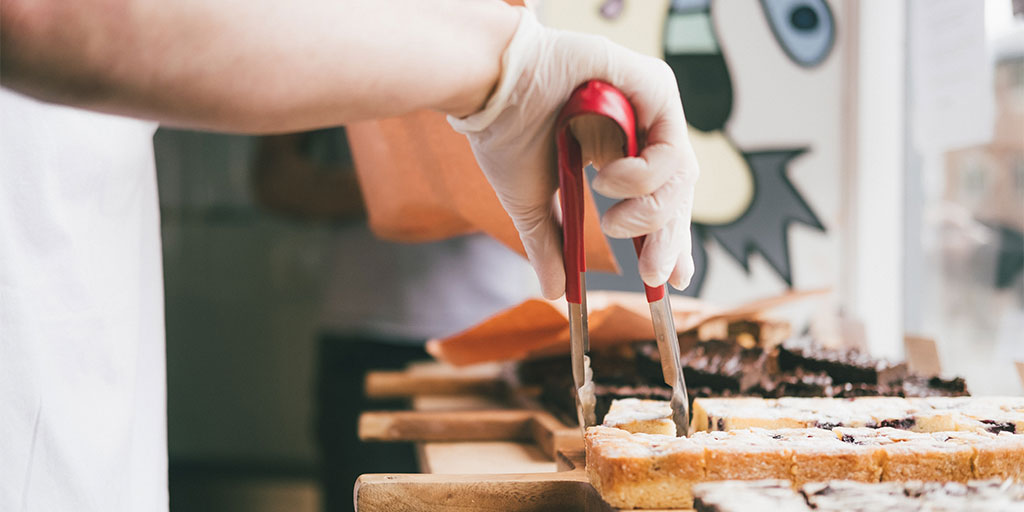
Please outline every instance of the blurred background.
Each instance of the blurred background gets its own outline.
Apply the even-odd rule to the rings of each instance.
[[[728,305],[793,289],[830,288],[829,299],[786,310],[792,321],[820,337],[857,335],[874,355],[902,359],[905,334],[935,339],[944,372],[964,376],[975,394],[1021,394],[1023,390],[1012,361],[1024,361],[1024,2],[1017,0],[928,0],[898,1],[546,0],[531,5],[550,26],[604,34],[638,51],[662,57],[675,69],[702,170],[695,206],[693,236],[697,274],[686,294]],[[360,302],[362,269],[337,270],[367,249],[361,244],[339,245],[339,231],[364,222],[355,179],[328,179],[357,193],[317,211],[323,186],[296,187],[291,199],[268,197],[260,181],[269,158],[266,139],[160,129],[155,138],[161,203],[166,299],[171,510],[319,510],[324,501],[317,485],[322,463],[317,444],[317,392],[326,312],[349,292]],[[481,301],[487,305],[417,337],[448,334],[532,293],[532,273],[506,256],[495,256],[512,290]],[[348,166],[343,133],[336,129],[304,138],[296,147],[320,166]],[[638,281],[630,243],[612,244],[624,274],[592,276],[590,288],[636,290]]]

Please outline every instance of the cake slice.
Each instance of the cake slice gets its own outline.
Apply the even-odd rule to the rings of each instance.
[[[774,431],[773,436],[787,440],[793,447],[793,465],[792,480],[794,486],[801,486],[807,483],[842,479],[863,482],[876,482],[880,480],[883,469],[884,453],[880,450],[866,449],[862,446],[842,442],[833,431],[821,429],[787,429]]]
[[[764,429],[797,428],[814,426],[816,419],[810,414],[778,407],[777,400],[757,398],[699,398],[694,400],[691,410],[691,432],[706,431],[724,431],[755,427]]]
[[[924,411],[901,397],[864,397],[853,399],[811,398],[786,397],[777,399],[742,398],[696,399],[694,403],[691,431],[730,430],[755,427],[768,429],[813,427],[830,429],[836,427],[891,427],[915,430],[919,428],[918,418],[928,418],[930,428],[945,426],[945,430],[954,430],[952,421],[940,423],[930,417],[937,415],[930,410]]]
[[[1001,432],[1024,433],[1024,400],[1012,397],[901,398],[897,397],[859,397],[851,399],[786,397],[777,399],[743,398],[699,398],[694,401],[691,431],[728,430],[755,427],[769,429],[811,427],[826,428],[845,427],[894,428],[926,433],[958,430],[997,433]]]
[[[784,397],[777,400],[777,407],[793,412],[791,414],[811,415],[815,420],[815,426],[822,428],[833,428],[838,426],[851,427],[887,427],[913,429],[916,424],[917,408],[905,399],[897,397],[859,397],[854,399],[802,398]]]
[[[866,428],[847,428],[841,427],[833,430],[842,441],[856,445],[871,447],[883,451],[881,481],[906,481],[911,480],[934,481],[950,481],[965,482],[971,478],[974,450],[969,445],[962,443],[945,442],[930,435],[885,427],[876,429]]]
[[[1024,397],[934,397],[921,399],[920,402],[935,412],[942,411],[952,416],[952,428],[942,430],[958,430],[997,433],[1001,432],[1018,433],[1024,433]]]
[[[965,410],[955,418],[955,430],[993,433],[997,434],[1001,432],[1024,434],[1024,412],[984,410]]]
[[[585,436],[586,466],[589,479],[607,503],[617,508],[658,508],[689,507],[692,502],[691,488],[693,484],[705,480],[705,449],[703,445],[690,439],[646,434],[634,434],[620,429],[600,426],[588,428]]]
[[[698,512],[737,512],[760,511],[785,512],[808,512],[812,510],[801,495],[792,489],[789,480],[760,480],[758,481],[734,481],[712,482],[699,484],[694,487],[694,508]]]
[[[978,396],[976,397],[930,397],[917,399],[913,399],[925,404],[929,407],[934,409],[953,410],[960,410],[978,408],[987,408],[991,410],[999,410],[1009,412],[1024,412],[1024,397],[1002,396]]]
[[[966,484],[930,482],[906,482],[864,483],[845,480],[837,480],[828,482],[807,484],[796,490],[790,489],[786,481],[717,482],[700,484],[694,488],[695,506],[698,512],[742,512],[778,510],[784,512],[813,510],[817,512],[961,512],[1018,512],[1024,509],[1024,486],[1010,482],[988,481],[973,481]]]
[[[705,461],[708,480],[747,480],[770,479],[791,479],[793,472],[793,449],[790,442],[778,442],[787,440],[776,436],[773,431],[758,429],[719,431],[694,434],[690,439],[705,446]]]
[[[675,423],[671,420],[671,408],[668,401],[627,398],[613,401],[603,421],[604,426],[622,429],[628,432],[676,436],[676,431]]]
[[[842,480],[835,480],[827,482],[807,484],[799,490],[810,507],[819,512],[918,512],[922,510],[922,502],[906,495],[903,484],[895,482],[877,483],[867,483]]]
[[[1024,481],[1024,436],[1005,433],[1001,433],[997,435],[984,432],[940,432],[931,435],[944,443],[960,444],[968,446],[974,451],[972,463],[973,472],[972,477],[981,480],[990,479]]]

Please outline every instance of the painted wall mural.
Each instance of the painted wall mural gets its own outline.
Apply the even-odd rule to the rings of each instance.
[[[828,65],[835,58],[837,18],[825,0],[767,0],[740,2],[701,0],[604,0],[598,1],[546,0],[540,4],[540,15],[547,24],[567,29],[602,34],[637,51],[663,58],[676,74],[695,150],[702,167],[695,200],[692,227],[696,273],[687,295],[725,295],[736,299],[736,292],[714,291],[753,279],[763,284],[753,288],[762,294],[797,285],[835,285],[838,273],[835,263],[810,267],[809,279],[794,279],[794,254],[802,249],[791,241],[791,226],[798,224],[830,241],[810,250],[811,256],[835,255],[839,243],[830,235],[837,219],[840,176],[839,109],[816,109],[815,104],[840,104],[840,66]],[[752,276],[752,260],[756,254],[775,280]],[[794,168],[801,165],[816,176],[804,183],[793,183]],[[741,269],[740,276],[721,277],[729,265]],[[774,102],[774,109],[756,111],[755,102]],[[719,273],[717,286],[709,277]]]

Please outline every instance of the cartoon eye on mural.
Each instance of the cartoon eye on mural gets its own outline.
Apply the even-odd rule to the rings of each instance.
[[[692,228],[695,274],[686,295],[700,295],[709,264],[705,245],[713,239],[749,273],[749,257],[759,252],[788,287],[793,285],[788,230],[790,224],[797,222],[825,232],[824,225],[789,179],[787,170],[794,159],[812,148],[806,147],[775,147],[752,149],[740,147],[731,138],[727,129],[733,109],[735,89],[726,56],[721,47],[712,21],[710,0],[671,0],[665,19],[661,55],[676,74],[690,129],[690,135],[703,170],[697,185]],[[760,4],[776,41],[791,62],[803,68],[814,68],[827,59],[835,41],[834,16],[824,0],[761,0]],[[597,30],[614,38],[612,27],[624,11],[625,0],[605,0],[597,10],[604,22]]]
[[[835,29],[833,16],[824,0],[760,0],[777,41],[792,61],[804,67],[814,67],[821,63],[829,54],[834,44]]]

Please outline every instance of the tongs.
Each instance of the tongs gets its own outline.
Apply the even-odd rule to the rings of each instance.
[[[583,430],[598,423],[595,413],[596,399],[589,357],[589,344],[586,300],[584,234],[583,164],[580,145],[572,133],[570,122],[578,116],[597,115],[611,119],[620,127],[625,137],[624,153],[627,157],[639,155],[634,109],[625,95],[613,86],[603,81],[591,80],[579,86],[572,94],[560,112],[555,124],[559,174],[560,196],[563,221],[563,251],[566,279],[566,295],[570,325],[572,371],[576,395],[576,405],[579,423]],[[650,310],[665,382],[672,388],[671,409],[678,437],[687,435],[689,424],[689,404],[680,359],[679,345],[666,286],[650,287],[644,284]],[[638,256],[643,246],[645,235],[632,239]]]

